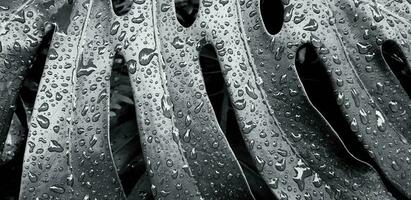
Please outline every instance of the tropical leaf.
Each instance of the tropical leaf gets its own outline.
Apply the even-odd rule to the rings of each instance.
[[[282,29],[278,34],[272,36],[265,31],[263,22],[259,16],[251,14],[259,5],[242,3],[244,22],[244,28],[247,32],[247,36],[254,40],[248,40],[256,68],[256,72],[260,77],[267,101],[289,141],[295,145],[296,150],[311,160],[315,155],[319,158],[330,157],[337,158],[337,156],[319,153],[326,148],[336,148],[339,139],[335,137],[334,132],[311,104],[299,79],[299,75],[295,69],[295,53],[300,46],[307,43],[312,45],[322,62],[328,74],[335,93],[336,104],[340,106],[346,121],[350,124],[352,133],[339,133],[342,138],[356,138],[364,145],[364,149],[369,153],[379,171],[404,195],[410,198],[409,188],[411,178],[408,174],[410,164],[407,160],[410,147],[408,140],[409,135],[408,110],[409,98],[385,62],[381,52],[381,45],[388,40],[396,40],[402,44],[403,52],[409,52],[407,39],[409,34],[403,31],[409,29],[409,24],[400,17],[385,11],[384,6],[373,1],[366,2],[358,1],[341,1],[337,3],[313,2],[302,4],[296,4],[291,1],[284,3],[285,17]],[[346,165],[335,161],[315,160],[323,167],[333,164],[339,168]],[[361,178],[361,183],[371,177],[367,174],[367,178]],[[310,152],[306,151],[313,148],[318,150]],[[401,3],[409,7],[410,3]],[[320,170],[327,174],[329,170]],[[362,177],[356,174],[355,179]],[[323,20],[317,16],[324,16]],[[373,185],[369,183],[364,185]]]
[[[127,199],[209,199],[400,199],[411,198],[410,151],[410,93],[410,39],[410,1],[292,0],[273,1],[255,0],[184,1],[180,0],[69,0],[0,2],[0,75],[1,79],[0,150],[4,149],[6,139],[12,137],[15,130],[28,129],[19,199]],[[37,92],[34,105],[15,106],[20,94],[23,101]],[[32,70],[42,73],[39,84],[31,80]],[[47,51],[43,72],[40,67],[41,57]],[[10,163],[18,162],[19,158],[9,157]]]

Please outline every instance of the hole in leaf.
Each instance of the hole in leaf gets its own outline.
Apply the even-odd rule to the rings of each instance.
[[[260,0],[260,10],[264,25],[267,31],[272,35],[274,35],[278,33],[281,29],[284,22],[284,7],[281,1],[282,0]]]
[[[275,199],[269,188],[259,174],[255,166],[254,166],[252,158],[247,148],[240,131],[235,114],[234,109],[231,103],[221,70],[217,55],[214,48],[211,44],[207,44],[200,50],[200,63],[207,93],[220,126],[237,158],[249,184],[255,198],[258,199]]]
[[[132,5],[132,1],[130,0],[112,0],[112,3],[114,11],[117,16],[122,16],[128,13],[131,8]]]
[[[391,40],[390,40],[383,43],[381,48],[382,48],[383,57],[386,62],[399,81],[401,85],[404,89],[410,98],[411,96],[411,74],[410,67],[407,62],[405,56],[400,48],[397,43]]]
[[[341,138],[347,147],[356,157],[368,162],[373,161],[366,152],[361,144],[354,135],[355,135],[336,101],[336,95],[334,94],[334,90],[332,86],[332,81],[329,73],[317,54],[313,46],[309,44],[304,44],[297,52],[296,67],[298,75],[311,102],[315,106],[331,125]]]
[[[129,195],[138,181],[143,175],[145,171],[145,166],[139,139],[138,128],[136,117],[132,88],[130,82],[127,67],[123,56],[117,53],[114,58],[110,82],[110,136],[111,148],[114,160],[125,194]]]
[[[199,8],[199,0],[174,0],[175,2],[175,6],[177,18],[179,22],[182,26],[187,27],[191,26],[194,22],[196,18]]]

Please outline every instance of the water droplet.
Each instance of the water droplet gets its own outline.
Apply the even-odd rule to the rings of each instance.
[[[37,182],[38,178],[38,176],[36,174],[29,171],[28,173],[29,179],[32,183]]]
[[[314,186],[318,188],[319,187],[322,185],[322,180],[316,172],[314,175],[313,181],[312,181]]]
[[[369,43],[365,44],[360,42],[356,44],[358,51],[360,54],[366,54],[371,48],[372,47],[371,44],[367,44]]]
[[[50,48],[52,49],[49,49],[49,60],[54,60],[58,58],[58,55],[55,49],[54,48]]]
[[[113,35],[117,34],[118,30],[119,30],[120,24],[118,21],[115,21],[112,25],[110,30],[110,34]]]
[[[65,192],[65,189],[59,186],[53,185],[51,187],[50,185],[50,190],[53,192],[57,193],[62,194]]]
[[[257,170],[261,172],[262,171],[263,171],[265,164],[266,163],[261,157],[257,156],[255,157],[256,159],[256,164]]]
[[[318,24],[316,20],[312,19],[310,19],[309,23],[304,26],[303,29],[307,31],[316,31],[318,28]]]
[[[50,123],[48,118],[42,115],[38,115],[37,117],[37,121],[41,128],[47,129],[49,127]]]
[[[256,127],[258,126],[252,121],[248,121],[250,122],[243,122],[242,130],[244,134],[248,134]]]
[[[128,68],[128,72],[131,74],[134,74],[136,72],[137,68],[137,61],[133,59],[132,59],[130,60],[126,63],[126,64]]]
[[[144,66],[148,65],[156,54],[154,49],[145,48],[141,50],[139,54],[139,63]]]
[[[369,120],[368,115],[361,107],[360,112],[360,119],[363,125],[364,123],[364,125],[368,124]]]
[[[172,43],[172,46],[176,49],[182,49],[184,46],[184,41],[177,36],[178,37],[175,37]]]
[[[187,129],[183,137],[183,141],[187,143],[190,142],[191,129]]]
[[[163,115],[168,118],[171,119],[172,115],[172,105],[170,97],[168,96],[163,95],[162,99],[161,100],[161,106],[163,111]]]
[[[398,171],[402,168],[401,167],[396,161],[392,161],[391,166],[394,170]]]
[[[145,19],[144,15],[142,14],[141,13],[138,17],[134,17],[132,18],[132,22],[135,23],[139,24],[143,22]]]
[[[305,178],[306,178],[312,175],[312,173],[311,169],[304,164],[301,159],[298,162],[296,167],[294,167],[294,169],[296,173],[295,177],[293,177],[293,179],[297,184],[300,191],[303,191],[305,186]]]
[[[373,18],[376,22],[380,22],[384,17],[381,13],[379,9],[376,5],[370,4],[370,7],[372,12]]]
[[[48,103],[42,103],[38,110],[39,112],[43,112],[48,110],[49,108],[49,107]]]
[[[277,163],[276,161],[275,168],[279,171],[284,171],[286,167],[286,161],[284,159],[280,159]]]
[[[56,140],[51,140],[51,144],[50,142],[48,149],[50,152],[63,152],[64,149],[63,148]]]
[[[398,103],[394,101],[390,101],[389,103],[389,107],[392,112],[395,113],[398,111]]]
[[[382,114],[379,110],[376,110],[377,123],[377,127],[380,131],[384,132],[386,129],[386,123],[384,118]]]

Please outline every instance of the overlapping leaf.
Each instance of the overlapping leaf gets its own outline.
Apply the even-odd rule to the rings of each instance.
[[[393,199],[374,169],[349,154],[337,134],[311,103],[299,79],[295,66],[296,52],[305,42],[313,45],[330,73],[338,102],[352,127],[354,134],[364,145],[382,173],[404,196],[410,197],[409,122],[409,98],[383,59],[380,49],[381,44],[388,39],[397,41],[406,54],[410,52],[409,45],[410,29],[408,20],[393,13],[398,10],[408,17],[407,2],[380,4],[375,2],[318,0],[314,1],[283,1],[286,13],[282,30],[275,36],[267,34],[259,13],[259,1],[229,0],[201,1],[197,18],[190,27],[184,27],[178,21],[173,0],[134,0],[130,11],[122,16],[116,16],[109,0],[47,1],[34,0],[23,3],[21,7],[11,6],[0,13],[2,23],[1,30],[0,70],[7,97],[2,98],[2,105],[0,142],[6,137],[13,112],[13,106],[22,81],[39,44],[48,30],[46,23],[54,22],[56,26],[30,124],[21,185],[21,199],[43,198],[90,199],[125,199],[111,152],[109,139],[109,99],[111,68],[115,55],[123,55],[127,65],[134,97],[141,144],[154,198],[159,199],[253,199],[245,177],[218,123],[206,91],[199,61],[199,51],[208,43],[215,47],[241,131],[261,176],[279,199]],[[147,178],[141,177],[132,196],[147,193]]]
[[[286,13],[282,30],[275,36],[269,35],[265,30],[260,16],[254,14],[258,8],[258,3],[242,2],[244,26],[247,37],[253,38],[249,43],[258,75],[262,80],[268,104],[272,109],[287,137],[299,153],[318,164],[322,173],[337,174],[335,170],[327,171],[324,167],[335,164],[335,169],[347,165],[333,159],[319,159],[326,157],[338,158],[338,155],[321,154],[326,148],[343,149],[334,143],[339,143],[334,133],[326,122],[313,107],[307,97],[299,80],[295,66],[296,55],[297,49],[306,43],[313,45],[327,69],[335,91],[336,102],[341,108],[354,133],[351,137],[355,137],[364,144],[364,149],[366,149],[384,175],[405,196],[410,197],[410,165],[409,158],[410,146],[408,142],[409,136],[409,98],[385,62],[380,49],[383,42],[391,39],[398,42],[405,52],[409,52],[409,41],[410,27],[408,22],[401,17],[383,8],[384,6],[373,1],[319,1],[309,2],[288,1],[284,3]],[[366,187],[374,184],[370,182],[357,185]],[[408,9],[410,4],[404,1],[401,5]],[[366,180],[371,175],[367,175],[361,180]],[[362,176],[355,174],[355,179]]]

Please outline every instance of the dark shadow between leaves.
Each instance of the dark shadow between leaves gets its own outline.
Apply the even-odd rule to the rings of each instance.
[[[336,101],[337,98],[333,88],[329,73],[317,54],[313,46],[309,44],[302,45],[297,52],[296,63],[296,67],[299,77],[310,100],[331,125],[341,138],[349,150],[358,158],[367,162],[373,161],[365,151],[362,144],[355,138],[355,135]]]
[[[122,16],[127,14],[130,10],[133,3],[132,0],[112,0],[112,3],[114,11],[117,16]]]
[[[138,128],[136,117],[132,88],[130,82],[126,64],[122,55],[116,54],[114,58],[110,82],[110,140],[112,153],[124,191],[127,196],[131,193],[137,182],[142,178],[145,171],[145,166],[139,139]]]
[[[379,173],[384,184],[396,199],[407,199],[384,177],[382,172],[373,159],[369,155],[364,148],[362,143],[358,141],[348,122],[344,116],[336,100],[336,95],[335,95],[330,76],[324,64],[320,59],[314,47],[310,44],[304,44],[298,49],[296,59],[296,67],[298,75],[311,102],[320,112],[330,124],[342,140],[344,144],[353,155],[359,159],[371,165]]]
[[[216,53],[214,47],[210,44],[203,46],[200,52],[200,64],[207,93],[220,126],[226,137],[235,155],[238,160],[248,182],[251,190],[255,198],[261,200],[267,199],[268,200],[273,200],[275,198],[271,191],[259,174],[254,164],[251,156],[247,149],[246,145],[241,134],[237,121],[224,80]]]
[[[274,35],[278,33],[281,29],[284,22],[284,7],[281,1],[282,0],[260,0],[260,11],[263,22],[266,29],[271,35]]]
[[[199,0],[174,0],[177,19],[182,26],[187,27],[191,26],[194,22],[196,18],[199,8]]]
[[[21,179],[24,155],[26,144],[30,116],[33,109],[39,85],[43,72],[52,38],[55,29],[49,30],[42,40],[34,58],[32,65],[25,73],[24,80],[15,104],[16,108],[15,113],[25,131],[22,136],[20,144],[18,144],[16,153],[10,161],[4,165],[0,165],[0,177],[8,181],[0,183],[0,190],[1,198],[8,199],[18,199]]]

